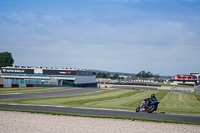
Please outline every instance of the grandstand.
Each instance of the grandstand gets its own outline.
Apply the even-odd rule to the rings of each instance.
[[[173,84],[179,85],[177,84],[191,84],[196,86],[200,84],[200,74],[197,72],[194,72],[190,73],[190,75],[181,74],[177,75],[173,78],[170,80],[174,83]]]
[[[9,66],[7,67],[3,67],[1,68],[0,79],[0,87],[20,87],[33,86],[44,85],[42,86],[49,85],[57,85],[62,86],[66,85],[70,86],[87,87],[95,87],[97,86],[96,79],[96,73],[83,70],[84,69],[62,68],[40,67],[36,67],[16,66]]]

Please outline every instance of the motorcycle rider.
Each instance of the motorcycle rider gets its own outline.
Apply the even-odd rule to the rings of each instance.
[[[147,103],[145,104],[144,105],[145,110],[148,106],[150,102],[158,101],[157,100],[155,96],[155,94],[151,94],[151,97],[150,98],[146,98],[144,101]]]

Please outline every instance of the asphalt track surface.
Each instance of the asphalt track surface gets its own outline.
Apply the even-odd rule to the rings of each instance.
[[[72,107],[65,107],[49,106],[45,106],[25,105],[12,105],[0,104],[0,108],[14,109],[23,110],[45,111],[57,112],[64,113],[83,114],[92,115],[114,116],[125,117],[146,118],[154,119],[169,120],[186,122],[191,122],[200,123],[200,116],[194,116],[178,115],[159,113],[151,113],[141,112],[137,113],[134,111],[115,110],[103,109],[82,108]],[[50,92],[37,93],[25,94],[18,94],[0,95],[0,99],[2,100],[9,99],[13,99],[32,98],[51,97],[60,96],[65,96],[79,94],[90,93],[99,91],[103,91],[101,89],[95,88],[86,88],[82,89],[78,89],[62,91]]]
[[[135,90],[157,90],[157,88],[153,87],[136,87],[122,86],[115,86],[111,88],[115,88],[122,89]]]
[[[8,105],[0,104],[0,108],[15,109],[22,110],[26,110],[43,111],[47,111],[65,113],[82,114],[93,115],[112,116],[126,117],[145,118],[157,119],[168,120],[178,121],[187,122],[191,122],[200,123],[200,117],[196,116],[175,115],[170,114],[154,113],[149,113],[143,112],[137,113],[133,111],[114,110],[102,109],[97,109],[81,108],[63,107],[45,106],[26,105]]]

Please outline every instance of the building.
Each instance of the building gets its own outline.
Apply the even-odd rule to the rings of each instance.
[[[11,67],[2,67],[1,69],[0,78],[0,82],[1,86],[0,87],[22,87],[31,86],[60,85],[60,86],[65,85],[81,87],[95,87],[97,86],[96,79],[96,74],[95,72],[91,72],[80,69],[57,68],[41,67],[32,67],[18,66],[15,66]]]
[[[199,85],[200,81],[200,74],[197,72],[192,72],[194,73],[190,73],[190,75],[181,74],[177,75],[173,78],[172,77],[173,84],[186,84]]]

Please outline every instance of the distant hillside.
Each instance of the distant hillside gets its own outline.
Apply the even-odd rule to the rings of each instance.
[[[117,72],[113,72],[100,70],[89,69],[85,69],[85,70],[98,73],[107,73],[105,74],[110,73],[112,75],[117,74],[127,76],[134,74],[135,73],[129,73]]]

